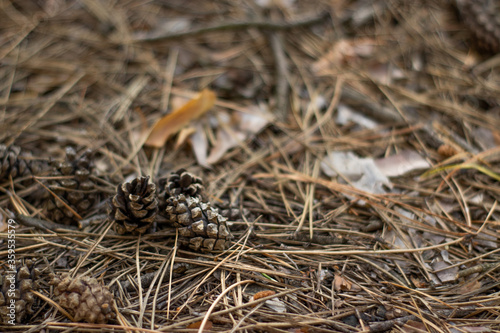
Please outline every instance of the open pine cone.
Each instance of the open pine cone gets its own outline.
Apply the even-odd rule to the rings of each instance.
[[[198,196],[203,197],[204,193],[204,188],[202,179],[188,172],[184,169],[180,169],[175,172],[172,172],[170,176],[168,177],[164,188],[167,195],[170,196],[174,196],[182,194],[186,196],[196,197]]]
[[[54,290],[54,294],[59,305],[68,311],[76,322],[85,321],[89,323],[95,323],[104,324],[116,317],[112,309],[113,296],[107,287],[100,283],[94,278],[79,276],[73,279],[67,272],[59,275],[53,275],[50,284],[55,286]]]
[[[175,227],[178,228],[181,244],[195,251],[208,252],[226,250],[230,236],[226,223],[226,219],[218,213],[217,209],[211,207],[209,203],[202,202],[200,198],[187,196],[182,194],[169,198],[167,201],[166,213],[168,221]]]
[[[467,27],[472,31],[476,38],[476,42],[481,49],[494,52],[500,52],[500,0],[456,0],[459,11]]]
[[[21,151],[21,148],[17,146],[10,146],[0,145],[0,182],[3,182],[9,179],[9,177],[15,178],[36,175],[40,174],[46,167],[43,162],[31,159],[31,154]]]
[[[111,202],[109,214],[110,218],[115,221],[115,229],[117,233],[122,234],[129,233],[138,234],[143,233],[149,228],[156,218],[158,211],[158,201],[156,195],[156,185],[149,182],[149,177],[139,177],[130,182],[125,182],[119,185],[116,193]]]
[[[35,299],[34,294],[30,291],[38,289],[38,280],[40,273],[38,269],[34,267],[32,260],[25,260],[24,264],[18,262],[16,266],[16,273],[10,273],[12,269],[0,273],[0,323],[8,324],[17,323],[24,323],[25,319],[34,313],[33,306]]]
[[[49,184],[49,188],[58,198],[47,192],[45,195],[44,207],[46,216],[55,222],[68,225],[71,224],[77,224],[76,218],[73,211],[82,216],[88,212],[98,201],[98,192],[95,184],[90,177],[93,170],[92,154],[90,150],[85,151],[78,159],[74,148],[68,147],[66,150],[66,160],[56,164],[53,174],[54,178]]]

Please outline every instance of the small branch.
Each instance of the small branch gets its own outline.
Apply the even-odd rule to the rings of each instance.
[[[78,228],[74,226],[58,224],[53,222],[40,219],[32,217],[26,215],[18,214],[17,217],[21,222],[23,225],[31,227],[53,231],[62,230],[60,229],[67,230],[78,230]]]
[[[304,27],[320,23],[327,18],[329,14],[325,12],[319,16],[298,21],[292,22],[285,22],[281,23],[260,21],[234,22],[227,22],[212,26],[197,28],[190,30],[176,33],[155,35],[151,34],[148,36],[137,37],[132,39],[133,42],[158,42],[181,38],[199,36],[208,33],[218,31],[227,31],[242,30],[250,28],[266,29],[268,30],[281,31],[299,27]]]
[[[420,318],[414,315],[409,315],[385,321],[369,324],[369,332],[382,332],[387,331],[394,327],[395,325],[402,326],[410,320],[420,320]],[[431,312],[426,310],[421,312],[428,315],[438,315],[447,318],[463,318],[463,317],[481,309],[481,307],[469,306],[467,307],[463,307],[459,309],[450,309],[436,310]],[[487,304],[483,304],[484,307]]]

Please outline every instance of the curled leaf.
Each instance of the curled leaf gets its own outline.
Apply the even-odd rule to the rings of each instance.
[[[200,117],[200,116],[213,107],[216,99],[215,92],[205,89],[195,97],[182,106],[171,113],[159,119],[153,127],[145,144],[146,145],[161,148],[166,142],[171,135],[175,134],[185,127],[189,122]]]

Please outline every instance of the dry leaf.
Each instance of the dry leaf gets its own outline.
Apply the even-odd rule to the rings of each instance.
[[[317,61],[312,64],[312,69],[315,74],[320,75],[330,75],[333,70],[343,67],[348,63],[352,65],[360,62],[362,58],[370,57],[375,49],[379,44],[376,40],[369,38],[360,38],[358,39],[342,39],[335,42],[330,50]]]
[[[427,328],[424,323],[416,321],[410,320],[401,328],[402,332],[409,333],[423,333],[428,332]]]
[[[265,305],[271,309],[272,310],[278,313],[285,313],[286,311],[286,307],[285,303],[277,298],[272,298],[272,299],[265,301]]]
[[[216,139],[216,144],[211,151],[206,161],[207,164],[213,164],[217,162],[228,150],[234,147],[238,146],[239,142],[240,142],[246,139],[246,135],[244,133],[240,132],[231,131],[230,128],[222,128],[217,132]],[[232,132],[230,133],[228,131]]]
[[[432,263],[431,264],[432,268],[437,272],[435,273],[440,280],[443,283],[455,281],[456,279],[457,274],[459,270],[459,267],[455,266],[456,267],[450,267],[451,265],[450,264],[445,262],[446,261],[437,261]]]
[[[200,123],[194,125],[196,130],[190,137],[190,142],[194,153],[196,158],[199,165],[207,167],[208,166],[207,159],[208,142],[206,134]]]
[[[414,170],[425,169],[429,168],[430,166],[429,162],[422,157],[417,152],[409,150],[404,150],[397,154],[387,157],[375,160],[375,163],[378,168],[385,176],[390,177],[396,177],[404,174]]]
[[[161,148],[166,142],[170,136],[177,133],[191,121],[198,118],[214,106],[216,98],[215,94],[212,90],[205,89],[199,93],[196,97],[192,99],[181,107],[175,110],[171,113],[159,119],[152,129],[145,145]]]
[[[208,165],[213,164],[220,160],[228,150],[239,145],[248,138],[252,138],[255,134],[262,130],[270,121],[272,117],[265,106],[261,105],[253,105],[245,108],[245,112],[235,112],[231,114],[219,113],[217,119],[218,128],[214,145],[206,159]]]
[[[202,320],[189,324],[186,328],[189,329],[198,329],[201,327],[202,321]],[[208,331],[212,329],[213,324],[211,321],[207,321],[205,324],[203,331]]]
[[[352,181],[353,186],[361,190],[371,193],[378,194],[382,194],[386,193],[384,186],[392,188],[392,184],[389,180],[379,169],[372,158],[361,158],[351,152],[331,151],[323,159],[321,163],[322,172],[332,177],[337,175],[337,172],[341,174]]]
[[[457,294],[460,295],[464,295],[472,292],[477,290],[481,288],[482,284],[482,282],[476,279],[472,280],[473,281],[468,282],[456,289]]]
[[[350,107],[344,104],[340,103],[338,107],[336,122],[337,124],[344,125],[349,124],[347,123],[352,122],[365,128],[372,129],[376,128],[379,124],[373,120],[362,114],[357,112]]]
[[[190,136],[196,132],[196,130],[194,127],[190,126],[188,127],[186,127],[180,130],[175,143],[174,149],[177,150],[188,140]]]
[[[334,290],[339,291],[347,291],[351,290],[352,284],[352,283],[347,280],[338,273],[335,273],[333,284],[334,286]]]
[[[275,292],[271,290],[264,290],[266,291],[262,291],[258,292],[255,294],[250,298],[250,302],[253,301],[275,294]]]
[[[286,311],[286,305],[282,301],[277,298],[272,298],[272,299],[265,301],[265,305],[276,312],[281,313],[287,312]],[[275,294],[275,292],[271,290],[266,290],[258,292],[251,297],[249,301],[250,302],[263,298],[270,296]]]
[[[413,276],[409,277],[416,288],[425,288],[429,285],[426,283],[427,282],[423,280]]]
[[[308,333],[309,331],[307,327],[303,327],[301,328],[296,328],[287,330],[290,332],[297,333]]]

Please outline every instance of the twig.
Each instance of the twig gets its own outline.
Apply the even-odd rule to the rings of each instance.
[[[133,38],[132,41],[137,42],[157,42],[164,41],[186,37],[193,37],[216,31],[242,30],[250,28],[257,28],[277,31],[281,31],[299,27],[303,27],[313,25],[321,22],[327,18],[329,14],[325,12],[319,16],[305,19],[300,21],[279,23],[273,22],[258,21],[236,22],[226,22],[212,26],[197,28],[187,31],[169,34],[162,34],[154,36],[146,36]]]
[[[414,315],[410,315],[401,317],[390,320],[379,322],[369,325],[369,332],[381,332],[389,330],[396,325],[402,326],[403,325],[410,320],[419,320],[420,318]],[[469,314],[478,310],[478,307],[470,306],[468,307],[464,307],[460,309],[450,309],[436,310],[432,312],[432,316],[433,315],[438,315],[449,318],[461,318]],[[431,315],[430,311],[422,311],[426,314]]]
[[[57,231],[58,229],[71,230],[77,230],[79,229],[75,226],[69,225],[63,225],[48,221],[32,217],[26,215],[18,214],[17,217],[22,223],[24,225],[41,229],[44,229],[52,231]]]
[[[102,223],[108,216],[107,214],[99,214],[88,218],[80,220],[78,223],[80,229],[83,229],[91,225]]]

